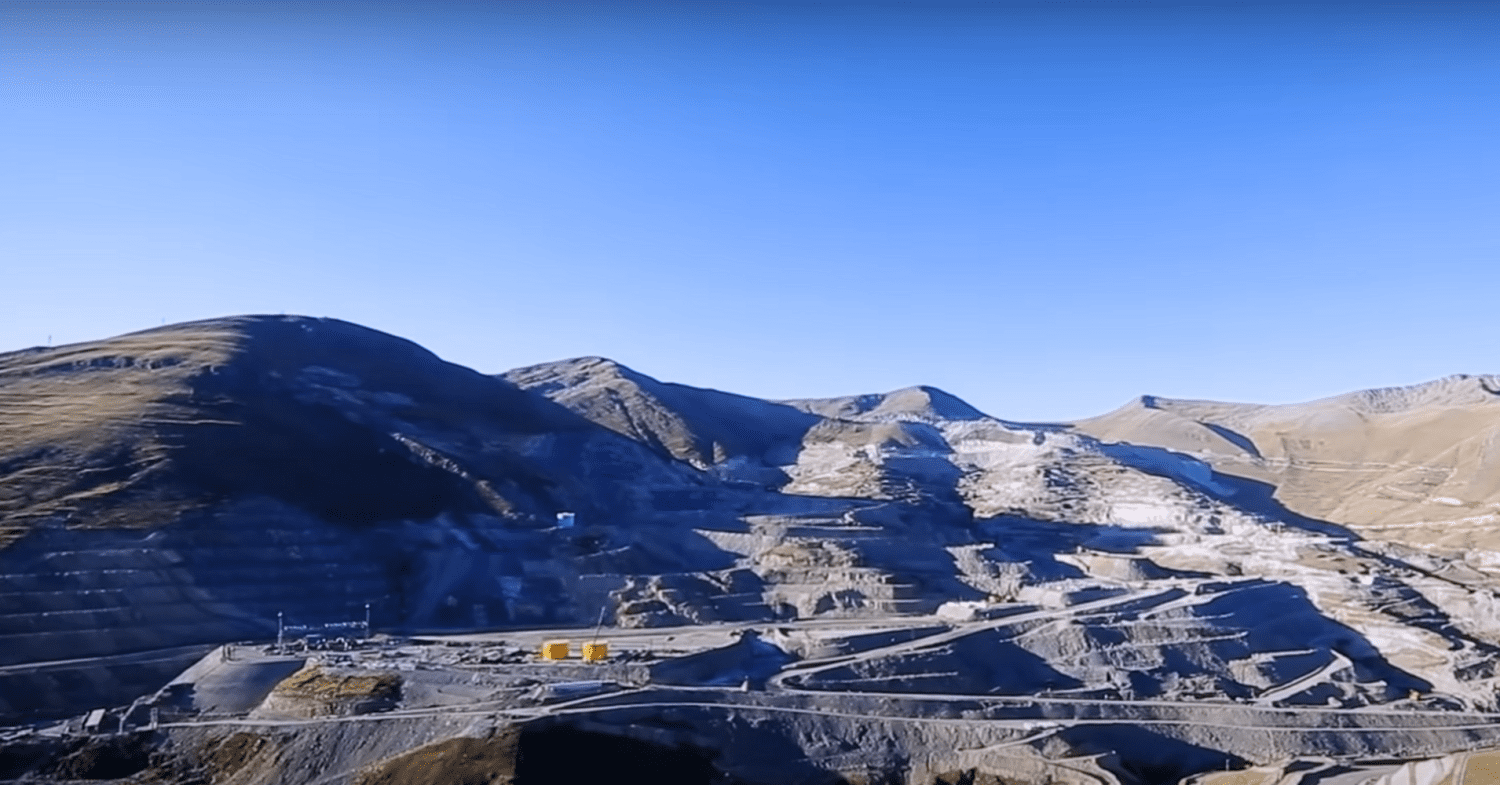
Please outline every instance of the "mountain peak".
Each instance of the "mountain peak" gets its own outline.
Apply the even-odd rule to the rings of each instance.
[[[898,389],[882,394],[870,394],[817,399],[795,399],[781,402],[807,412],[834,419],[862,421],[898,421],[975,420],[984,419],[988,416],[961,399],[936,387],[918,385]]]
[[[878,409],[886,412],[919,414],[949,420],[970,420],[983,419],[986,415],[959,397],[933,386],[920,385],[900,389],[887,393]]]

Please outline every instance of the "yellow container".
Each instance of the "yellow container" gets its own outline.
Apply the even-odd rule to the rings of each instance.
[[[569,655],[570,643],[565,640],[544,641],[541,651],[541,658],[548,660],[560,660],[567,659]]]
[[[589,662],[596,662],[605,660],[608,656],[608,643],[603,641],[582,644],[582,659]]]

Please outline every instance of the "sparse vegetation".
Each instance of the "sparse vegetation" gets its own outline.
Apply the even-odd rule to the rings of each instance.
[[[265,756],[274,756],[275,745],[269,738],[252,733],[238,732],[213,745],[204,757],[204,765],[215,782],[224,780],[233,775],[254,761],[259,769],[264,770],[275,764],[259,759]]]

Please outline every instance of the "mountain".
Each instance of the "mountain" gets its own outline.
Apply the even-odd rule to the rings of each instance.
[[[632,520],[651,507],[649,489],[693,490],[703,484],[693,471],[504,381],[444,362],[409,341],[336,320],[289,317],[238,317],[165,327],[96,342],[0,354],[0,597],[0,665],[107,655],[276,634],[278,612],[290,623],[356,620],[370,602],[377,625],[412,628],[472,625],[477,617],[541,622],[597,612],[573,607],[561,577],[525,565],[557,553],[556,512]],[[50,700],[43,689],[14,699],[32,706]]]
[[[1500,639],[1491,590],[1500,559],[1489,547],[1496,380],[1473,376],[1286,407],[1143,399],[1097,419],[1035,426],[998,420],[931,386],[831,399],[770,401],[661,381],[603,358],[568,359],[489,376],[448,363],[409,341],[334,319],[251,315],[164,327],[100,341],[0,354],[0,715],[20,717],[128,703],[220,641],[272,639],[278,627],[352,622],[369,610],[377,630],[430,633],[608,624],[620,630],[732,623],[763,628],[774,668],[802,656],[800,671],[765,677],[779,689],[927,694],[1065,692],[1080,699],[1370,707],[1495,710]],[[919,646],[886,641],[858,659],[818,660],[867,643],[818,641],[816,622],[897,619],[958,626]],[[1463,542],[1471,547],[1457,555],[1412,545]],[[968,626],[1013,613],[1015,628]]]
[[[798,409],[832,419],[876,422],[899,421],[920,421],[927,422],[986,419],[984,414],[959,398],[934,387],[914,386],[888,393],[821,399],[791,400],[784,403]]]
[[[1216,472],[1272,486],[1277,500],[1296,513],[1346,526],[1363,537],[1456,552],[1471,548],[1500,550],[1500,377],[1457,375],[1419,385],[1362,391],[1299,404],[1277,405],[1230,404],[1144,396],[1108,414],[1072,424],[1074,431],[1105,441],[1154,446],[1190,454],[1210,464]]]
[[[821,419],[790,406],[717,391],[664,383],[603,358],[582,358],[513,370],[498,377],[524,390],[536,393],[605,428],[651,447],[664,457],[682,461],[702,470],[731,460],[767,466],[778,466],[792,461],[805,433]]]
[[[1336,650],[1360,662],[1374,692],[1346,700],[1383,702],[1394,685],[1437,685],[1466,705],[1489,705],[1499,627],[1489,618],[1487,591],[1495,566],[1482,550],[1438,561],[1413,548],[1362,539],[1349,528],[1291,506],[1270,475],[1234,471],[1233,459],[1262,460],[1268,451],[1234,428],[1236,420],[1194,422],[1150,398],[1099,420],[1063,425],[1024,425],[992,419],[944,392],[920,386],[885,394],[771,404],[654,380],[600,360],[535,366],[505,377],[587,418],[691,460],[705,475],[758,482],[791,514],[742,516],[734,528],[698,529],[762,580],[761,595],[784,615],[921,613],[939,603],[1013,597],[1057,597],[1106,582],[1258,577],[1269,582],[1252,591],[1262,598],[1215,617],[1222,635],[1246,635],[1290,617],[1310,642],[1329,624],[1321,658]],[[1150,695],[1157,676],[1117,663],[1073,669],[1062,676],[1098,690],[1132,672],[1125,694]],[[669,445],[730,443],[716,434],[731,419],[765,438],[752,447],[673,452]],[[1217,665],[1199,665],[1219,682],[1207,692],[1250,693],[1257,689],[1224,676],[1247,666],[1231,657]],[[1439,396],[1411,396],[1406,411],[1431,419],[1455,402]],[[1088,637],[1117,635],[1102,628],[1080,628],[1072,651],[1089,651]],[[1350,402],[1384,401],[1392,409],[1393,395],[1376,392],[1348,396]],[[1154,662],[1175,661],[1170,645],[1135,642],[1133,648],[1159,646]],[[1239,412],[1266,408],[1196,403],[1201,411]],[[799,421],[777,405],[818,417]],[[1245,663],[1268,654],[1257,643]],[[1471,391],[1461,405],[1483,404]],[[1033,651],[1053,663],[1059,654]],[[1330,422],[1324,439],[1340,429]],[[925,664],[942,672],[950,664]]]

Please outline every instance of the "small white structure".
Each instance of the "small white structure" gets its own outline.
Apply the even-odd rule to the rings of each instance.
[[[984,618],[985,603],[956,601],[948,601],[941,604],[935,613],[939,619],[950,622],[972,622]]]
[[[87,716],[83,726],[83,730],[88,733],[97,733],[100,729],[106,712],[103,708],[90,711]]]
[[[573,528],[575,525],[575,513],[568,511],[565,511],[556,513],[557,528]]]

